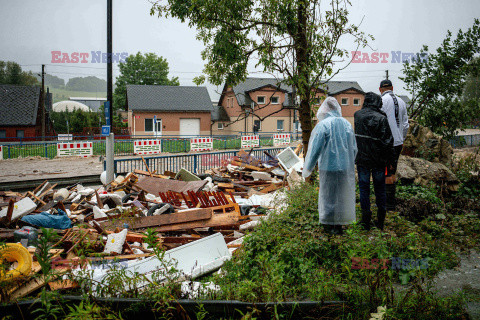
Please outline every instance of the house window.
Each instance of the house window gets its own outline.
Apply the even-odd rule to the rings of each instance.
[[[360,99],[359,98],[355,98],[353,101],[353,105],[355,106],[359,106],[360,104]]]
[[[220,122],[218,122],[217,125],[217,129],[219,130],[223,130],[224,128],[224,123]]]
[[[0,130],[0,138],[6,138],[6,130]]]
[[[19,138],[23,138],[24,136],[24,130],[16,130],[16,137]]]
[[[274,104],[279,104],[279,97],[277,96],[273,96],[275,97],[271,97],[271,103]]]
[[[284,120],[277,120],[277,131],[283,131],[284,129]]]
[[[144,119],[145,127],[145,132],[153,132],[153,119],[149,118],[151,119]]]
[[[342,98],[341,101],[341,105],[348,105],[348,98]]]
[[[261,131],[261,121],[259,120],[254,120],[254,124],[253,131],[256,132]]]
[[[258,96],[257,99],[257,103],[260,104],[265,104],[265,96]]]

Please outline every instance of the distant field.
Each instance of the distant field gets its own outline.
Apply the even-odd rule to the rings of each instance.
[[[55,103],[61,101],[67,100],[71,97],[93,97],[106,98],[106,92],[94,92],[76,91],[54,88],[50,88],[50,92],[52,92],[53,96],[53,103]]]

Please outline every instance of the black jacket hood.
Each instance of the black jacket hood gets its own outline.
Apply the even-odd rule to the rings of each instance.
[[[365,94],[365,96],[363,106],[362,108],[367,107],[371,107],[379,110],[381,109],[383,105],[381,96],[372,92],[369,92]]]

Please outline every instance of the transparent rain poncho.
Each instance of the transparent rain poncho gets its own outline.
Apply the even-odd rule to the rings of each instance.
[[[319,177],[319,193],[318,206],[320,223],[331,225],[342,225],[349,224],[355,221],[355,175],[354,166],[357,149],[354,132],[350,123],[341,116],[341,108],[336,99],[328,96],[317,112],[318,122],[311,135],[302,175],[306,177],[310,176],[318,161]]]

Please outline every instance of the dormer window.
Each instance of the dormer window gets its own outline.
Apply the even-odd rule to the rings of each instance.
[[[279,98],[278,96],[275,96],[271,97],[271,104],[279,104]]]
[[[265,104],[265,96],[257,96],[257,103],[260,104]]]

